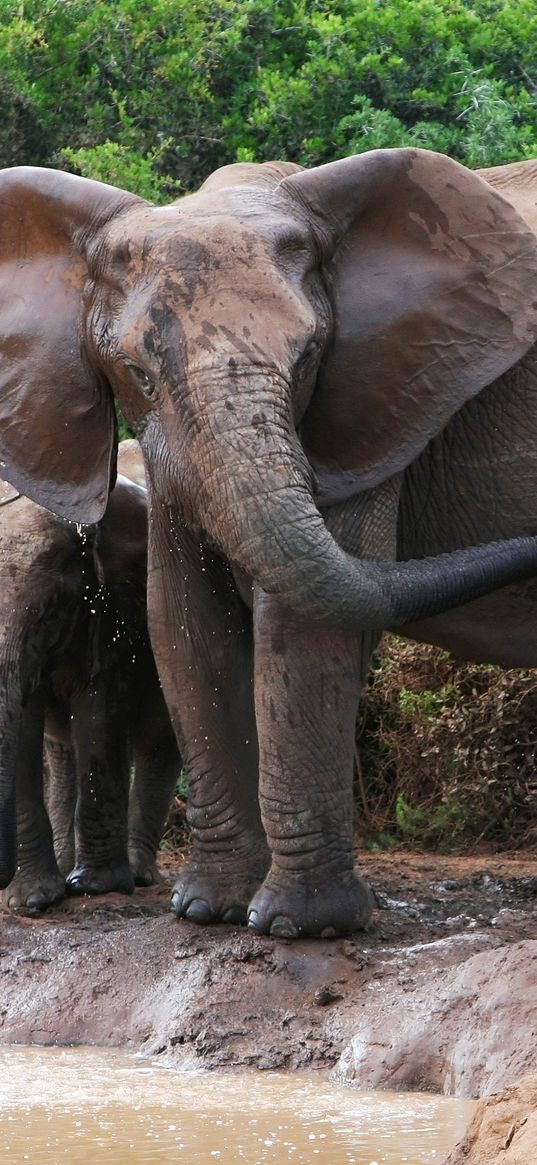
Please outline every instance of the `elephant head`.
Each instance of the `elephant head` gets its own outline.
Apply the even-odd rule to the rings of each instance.
[[[537,337],[537,248],[534,236],[518,213],[481,179],[447,158],[424,150],[374,151],[307,171],[282,163],[224,167],[196,193],[162,208],[115,188],[57,171],[19,167],[0,174],[0,469],[3,476],[36,501],[81,524],[96,521],[103,512],[115,468],[114,396],[142,444],[155,499],[180,509],[187,522],[265,590],[308,616],[378,629],[436,612],[535,569],[537,556],[534,539],[473,549],[417,563],[382,563],[353,560],[331,539],[316,504],[325,497],[342,498],[373,487],[406,468],[460,406],[522,357]]]

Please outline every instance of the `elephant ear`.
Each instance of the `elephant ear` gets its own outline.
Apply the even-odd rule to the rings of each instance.
[[[497,378],[529,349],[537,335],[537,246],[535,236],[513,207],[475,174],[446,157],[427,151],[403,149],[374,151],[285,178],[279,187],[301,203],[325,256],[326,281],[334,312],[333,333],[300,434],[315,466],[334,483],[346,476],[356,490],[368,488],[405,468],[464,403]]]
[[[106,383],[91,367],[84,350],[82,293],[88,274],[84,254],[85,245],[103,224],[140,199],[110,186],[54,170],[22,167],[0,172],[0,474],[31,499],[70,520],[87,523],[97,521],[104,511],[115,469],[116,428],[112,394]]]

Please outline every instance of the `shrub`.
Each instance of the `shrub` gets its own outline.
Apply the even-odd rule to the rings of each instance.
[[[361,777],[357,791],[357,814],[360,819],[365,797],[367,834],[375,841],[380,833],[388,836],[388,840],[453,848],[484,843],[508,849],[537,841],[537,679],[533,670],[505,670],[491,666],[457,663],[448,653],[434,647],[409,643],[392,636],[386,638],[374,661],[369,685],[363,701],[358,743],[361,755]]]

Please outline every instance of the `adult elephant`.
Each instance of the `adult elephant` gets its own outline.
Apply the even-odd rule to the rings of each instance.
[[[9,907],[44,908],[70,893],[99,893],[114,889],[132,892],[135,883],[144,884],[157,879],[155,856],[180,764],[174,735],[160,687],[148,635],[146,610],[147,504],[142,457],[135,441],[120,445],[118,461],[121,471],[101,522],[84,530],[42,508],[4,484],[0,508],[0,658],[2,739],[0,743],[1,781],[9,796],[0,823],[2,868],[12,869],[15,838],[14,819],[16,805],[16,871],[3,896]],[[45,739],[48,779],[43,795],[43,744]]]
[[[28,495],[77,522],[95,522],[102,516],[114,470],[114,394],[143,447],[151,498],[148,593],[151,635],[167,700],[189,771],[193,857],[172,894],[173,910],[196,921],[247,921],[260,933],[330,935],[364,926],[371,909],[369,892],[353,870],[351,800],[353,736],[359,682],[373,637],[385,627],[419,621],[535,571],[537,554],[535,538],[463,549],[418,561],[395,562],[401,480],[430,442],[468,401],[523,361],[537,337],[537,244],[525,220],[481,178],[441,155],[415,150],[389,150],[360,155],[306,172],[285,163],[229,166],[210,177],[199,193],[159,208],[122,191],[64,173],[30,168],[7,170],[0,178],[2,225],[0,283],[0,437],[5,476]]]

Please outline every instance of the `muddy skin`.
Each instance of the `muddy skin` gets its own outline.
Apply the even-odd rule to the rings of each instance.
[[[115,893],[102,897],[69,898],[40,917],[0,911],[1,1043],[84,1043],[140,1050],[178,1068],[331,1069],[337,1079],[359,1088],[418,1089],[468,1096],[484,1096],[514,1083],[524,1073],[537,1070],[537,1047],[532,1036],[537,999],[537,861],[528,855],[464,857],[394,854],[362,858],[362,867],[375,896],[375,908],[367,932],[336,940],[270,938],[226,924],[206,929],[169,914],[169,893],[178,860],[159,858],[162,883],[138,890],[132,898]]]
[[[481,178],[441,154],[413,149],[371,151],[306,171],[288,163],[232,165],[210,177],[201,190],[167,206],[153,206],[128,192],[55,170],[19,166],[0,173],[3,217],[0,312],[1,459],[10,485],[72,522],[95,525],[103,515],[116,461],[113,395],[143,448],[151,502],[148,599],[151,641],[190,783],[189,818],[193,840],[193,870],[177,882],[173,907],[184,917],[228,919],[247,912],[258,935],[343,935],[368,922],[368,894],[352,873],[352,760],[359,678],[367,669],[366,640],[388,627],[423,621],[502,585],[535,576],[537,556],[533,505],[486,538],[479,519],[475,546],[458,536],[415,558],[396,557],[398,499],[385,494],[467,404],[510,371],[524,380],[537,335],[537,242],[533,225]],[[253,589],[253,616],[247,624],[230,571],[238,571]],[[533,470],[533,425],[526,442],[508,442],[507,477],[527,449]],[[3,885],[13,877],[17,854],[6,844]],[[263,852],[263,881],[243,855]],[[95,853],[76,853],[79,866],[102,864]],[[451,457],[473,463],[473,449],[464,444]],[[479,476],[496,475],[495,458]],[[230,859],[239,852],[239,869],[231,874]],[[225,887],[220,876],[220,855],[225,854]]]

